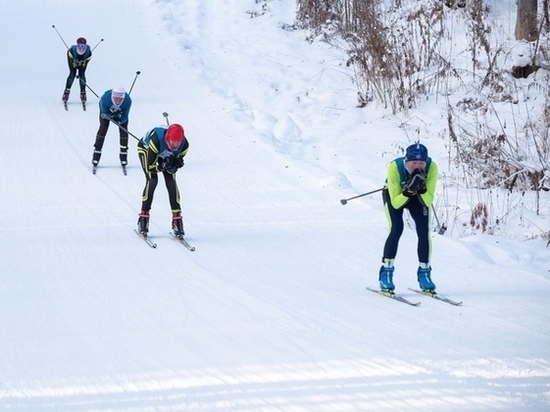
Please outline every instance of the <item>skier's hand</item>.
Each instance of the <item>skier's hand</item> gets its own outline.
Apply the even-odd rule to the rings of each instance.
[[[170,160],[171,162],[170,157],[166,157],[166,158],[159,157],[157,162],[158,166],[158,171],[161,172],[167,171],[167,169],[169,166]]]
[[[177,160],[178,159],[173,156],[169,156],[171,157],[166,158],[164,164],[164,169],[167,173],[174,174],[177,170],[178,169],[177,164]]]
[[[179,156],[177,157],[175,157],[173,161],[173,164],[176,169],[182,168],[184,164],[184,160],[183,157]]]
[[[421,169],[415,169],[411,174],[404,187],[404,192],[415,193],[419,192],[423,189],[425,194],[425,187],[426,179],[425,175]]]
[[[115,120],[116,121],[120,121],[120,120],[122,116],[122,111],[119,109],[121,108],[111,108],[109,111],[111,119]]]

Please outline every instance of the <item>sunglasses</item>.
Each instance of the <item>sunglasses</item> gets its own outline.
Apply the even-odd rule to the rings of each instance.
[[[86,44],[78,44],[77,47],[80,48],[85,48],[86,46]]]

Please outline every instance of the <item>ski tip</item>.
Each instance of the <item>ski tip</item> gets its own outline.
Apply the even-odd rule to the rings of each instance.
[[[195,247],[190,245],[186,240],[184,236],[180,236],[173,234],[175,233],[171,231],[169,234],[170,236],[179,242],[184,246],[190,251],[195,251]]]
[[[147,245],[151,247],[151,248],[157,248],[157,244],[153,242],[153,241],[149,239],[148,235],[144,234],[143,234],[136,229],[134,227],[133,231],[143,240],[147,243]]]

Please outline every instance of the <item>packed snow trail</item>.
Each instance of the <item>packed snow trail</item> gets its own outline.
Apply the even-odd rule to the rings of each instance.
[[[60,4],[40,5],[27,0],[3,3],[0,21],[6,43],[0,73],[5,82],[0,117],[5,135],[5,155],[0,165],[2,176],[0,282],[0,409],[68,411],[99,409],[122,410],[158,409],[247,410],[301,408],[307,410],[543,410],[549,401],[546,383],[550,377],[547,250],[494,237],[455,239],[435,235],[434,278],[442,294],[465,301],[461,308],[426,299],[415,309],[367,293],[365,285],[376,285],[379,256],[386,229],[379,196],[369,196],[343,207],[338,200],[358,193],[349,182],[353,181],[375,188],[383,182],[385,158],[358,150],[364,138],[378,148],[400,138],[401,130],[378,113],[356,111],[348,102],[353,89],[327,47],[303,42],[303,33],[281,30],[281,22],[291,23],[294,2],[269,0],[266,14],[252,18],[248,10],[262,11],[256,1],[196,2],[188,6],[169,1],[83,2],[80,8],[85,19],[75,18],[75,10]],[[104,37],[87,70],[88,85],[98,94],[117,85],[129,88],[137,69],[142,72],[133,90],[129,129],[138,136],[164,121],[163,112],[184,125],[191,147],[184,168],[178,173],[187,237],[196,250],[191,254],[169,236],[171,214],[163,183],[158,185],[151,213],[150,233],[159,247],[150,249],[134,234],[144,181],[132,138],[127,176],[119,172],[117,128],[110,126],[97,175],[91,173],[92,148],[98,125],[97,99],[88,94],[88,110],[64,110],[60,100],[67,72],[64,47],[51,27],[54,23],[69,42],[84,34],[91,44]],[[408,227],[402,238],[395,286],[408,298],[418,297],[406,288],[415,286],[415,232]],[[32,65],[26,56],[32,46]]]

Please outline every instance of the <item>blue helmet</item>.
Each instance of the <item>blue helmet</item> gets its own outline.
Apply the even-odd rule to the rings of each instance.
[[[419,143],[416,143],[406,148],[405,159],[406,162],[411,161],[422,161],[426,162],[428,157],[428,152],[427,148],[423,145]]]

